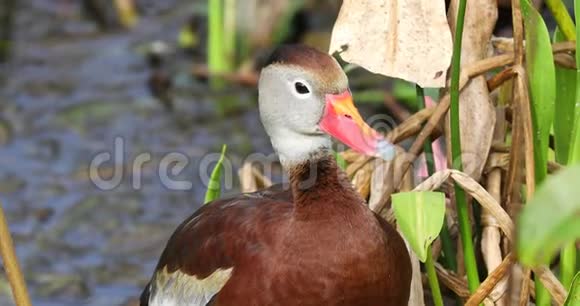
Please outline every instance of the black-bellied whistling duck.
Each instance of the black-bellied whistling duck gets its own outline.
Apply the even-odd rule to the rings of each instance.
[[[370,210],[353,188],[345,174],[338,167],[329,151],[331,147],[330,135],[362,153],[392,157],[393,148],[365,123],[353,104],[346,76],[336,61],[329,55],[305,46],[284,46],[276,50],[261,74],[259,82],[259,104],[261,120],[290,180],[290,191],[274,187],[263,191],[215,201],[203,206],[177,228],[162,254],[152,279],[141,296],[141,305],[169,306],[178,305],[278,305],[394,305],[399,306],[408,304],[411,276],[411,265],[405,244],[394,228]]]

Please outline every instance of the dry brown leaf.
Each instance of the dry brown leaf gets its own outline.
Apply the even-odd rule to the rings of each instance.
[[[530,274],[531,274],[530,270],[526,268],[524,268],[523,273],[523,277],[521,280],[521,289],[519,297],[519,304],[520,306],[524,306],[529,305],[529,297],[531,292],[530,288],[530,284],[532,284],[532,282],[530,278]]]
[[[390,131],[386,136],[388,140],[394,143],[397,143],[417,134],[422,129],[424,124],[430,117],[434,113],[435,109],[434,107],[429,107],[421,110],[409,117],[399,125]]]
[[[416,138],[403,161],[403,169],[406,171],[411,164],[423,149],[423,144],[432,133],[443,117],[447,112],[450,105],[450,98],[448,93],[442,97],[431,115],[421,131]],[[513,61],[513,54],[504,54],[477,61],[461,70],[459,87],[460,91],[468,82],[472,78],[493,69],[511,64]],[[378,207],[379,212],[383,207]]]
[[[481,222],[483,226],[481,242],[481,249],[486,267],[488,271],[497,271],[502,264],[506,262],[507,258],[502,261],[501,236],[496,220],[493,216],[487,209],[482,209]],[[492,168],[487,177],[487,190],[493,196],[496,201],[501,202],[501,190],[502,176],[501,169],[497,168]],[[506,299],[503,297],[508,285],[507,278],[505,278],[496,282],[483,296],[494,294],[494,296],[490,296],[497,306],[502,306],[506,305]],[[506,121],[504,115],[504,109],[498,108],[496,111],[496,124],[494,130],[494,134],[493,138],[494,142],[502,143],[504,141],[506,132]],[[481,301],[474,298],[475,295],[470,298],[474,305]],[[489,166],[490,155],[487,166]]]
[[[508,286],[508,290],[506,294],[507,305],[517,305],[519,300],[521,288],[522,280],[524,276],[522,268],[517,262],[512,265],[511,270],[509,273]]]
[[[393,192],[395,192],[399,187],[404,179],[404,173],[410,169],[408,168],[404,170],[405,160],[409,158],[407,153],[400,147],[396,145],[396,156],[393,160],[387,161],[376,159],[373,161],[374,169],[371,179],[371,183],[369,203],[369,208],[379,214],[385,207]]]
[[[412,276],[410,292],[410,296],[409,300],[408,305],[419,306],[424,306],[425,304],[424,299],[424,295],[422,283],[422,279],[421,268],[420,263],[418,258],[415,254],[411,249],[407,241],[405,241],[409,255],[411,260],[412,268]]]
[[[495,111],[490,99],[487,83],[483,75],[473,79],[462,91],[460,95],[459,117],[460,123],[463,170],[477,180],[479,180],[491,146],[495,121]],[[477,0],[470,2],[466,10],[461,59],[461,66],[466,67],[487,57],[488,46],[497,18],[497,0]],[[455,29],[455,24],[458,1],[454,0],[450,3],[449,15],[451,28]],[[448,137],[448,149],[451,150],[450,137]]]
[[[266,188],[272,185],[271,179],[267,177],[261,172],[250,162],[245,162],[242,166],[238,171],[238,176],[240,181],[241,187],[241,191],[244,193],[254,192],[260,189]]]
[[[510,253],[506,257],[495,269],[491,272],[483,283],[479,286],[477,290],[468,300],[465,304],[465,306],[475,306],[482,302],[486,297],[497,301],[497,296],[495,299],[491,296],[494,289],[500,282],[507,283],[507,274],[511,269],[512,264],[515,260],[515,256]],[[505,294],[505,289],[501,295]],[[492,305],[495,303],[491,303]]]
[[[377,207],[379,207],[383,200],[385,194],[390,194],[395,191],[394,178],[393,161],[376,160],[373,173],[371,177],[371,190],[369,199],[368,204],[370,209],[374,211],[378,212]]]
[[[373,162],[369,162],[356,172],[353,177],[351,181],[356,190],[362,197],[364,199],[368,198],[370,192],[371,178],[373,170]]]
[[[344,0],[332,34],[330,49],[330,53],[343,50],[341,57],[345,60],[359,65],[370,71],[393,77],[401,78],[417,84],[423,87],[445,87],[446,73],[451,61],[452,51],[452,42],[450,30],[445,15],[445,1],[423,0]]]
[[[436,270],[438,278],[442,284],[454,292],[458,296],[462,298],[466,298],[470,296],[470,293],[467,287],[467,282],[465,278],[458,277],[454,272],[449,271],[442,267],[440,263],[435,263]]]
[[[250,163],[245,162],[242,166],[238,171],[238,175],[240,182],[241,186],[241,190],[243,193],[247,193],[254,192],[258,190],[258,185],[253,172],[253,167],[251,163]]]

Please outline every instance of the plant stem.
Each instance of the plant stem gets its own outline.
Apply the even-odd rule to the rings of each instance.
[[[225,61],[226,67],[223,68],[228,72],[232,72],[235,68],[236,62],[236,41],[237,37],[236,26],[236,0],[224,0],[224,26],[223,24],[224,32],[224,48],[223,52],[225,57]]]
[[[561,253],[560,259],[561,281],[565,288],[569,288],[576,273],[576,269],[577,253],[575,242],[571,242],[565,246]]]
[[[224,53],[224,25],[223,21],[224,13],[224,5],[223,0],[208,0],[208,65],[209,71],[213,74],[227,72],[227,65]],[[219,87],[221,82],[212,79],[212,85],[215,87]]]
[[[2,259],[8,280],[11,286],[15,302],[17,306],[31,306],[31,304],[27,289],[14,249],[13,243],[5,217],[1,202],[0,204],[0,255]]]
[[[433,297],[433,301],[435,306],[443,306],[443,299],[441,293],[439,284],[433,259],[432,248],[430,244],[427,249],[427,257],[425,263],[429,283]]]
[[[456,272],[457,270],[456,255],[446,220],[444,220],[443,226],[440,235],[443,251],[444,266],[448,269],[450,269]],[[424,151],[425,155],[428,174],[430,176],[436,172],[436,170],[433,153],[432,146],[432,142],[429,136],[424,143]],[[425,109],[424,93],[424,89],[418,85],[416,85],[416,91],[417,105],[419,109]]]
[[[466,0],[459,0],[459,4],[455,31],[451,73],[450,98],[451,147],[453,164],[457,170],[462,171],[460,130],[459,113],[459,82],[461,58],[462,37],[463,31],[466,7]],[[459,222],[460,233],[463,249],[466,273],[470,292],[475,292],[480,284],[472,238],[471,225],[469,217],[466,195],[464,190],[455,183],[455,197]]]
[[[580,66],[577,64],[576,75],[576,97],[575,114],[573,122],[573,128],[572,132],[571,139],[570,151],[568,155],[569,160],[568,161],[569,164],[580,163]],[[574,0],[574,6],[575,16],[580,16],[580,3],[578,3],[578,0]],[[580,36],[580,22],[576,24],[576,33],[577,37]],[[577,63],[580,63],[580,52],[575,52],[575,58]],[[576,49],[580,48],[580,43],[577,39],[576,44]]]
[[[535,287],[535,293],[536,295],[535,300],[536,306],[547,306],[551,305],[550,297],[549,293],[542,283],[539,279],[539,276],[535,275],[535,281],[534,279]]]
[[[425,263],[428,278],[435,306],[443,306],[443,301],[437,276],[433,259],[432,249],[432,245],[429,245],[427,249],[427,257]],[[433,155],[431,139],[428,137],[424,144],[424,153],[426,161],[427,171],[429,176],[436,172],[436,168]],[[425,108],[424,93],[423,88],[416,84],[417,102],[420,109]],[[444,249],[445,258],[448,262],[453,256],[450,251]],[[447,223],[444,217],[443,228],[447,229]],[[445,237],[450,241],[450,236]],[[448,231],[444,232],[449,235]],[[443,241],[444,237],[440,237]],[[445,244],[443,244],[444,248]]]
[[[545,0],[546,5],[551,12],[559,28],[562,32],[566,38],[566,40],[575,41],[576,39],[575,25],[564,3],[560,0]]]

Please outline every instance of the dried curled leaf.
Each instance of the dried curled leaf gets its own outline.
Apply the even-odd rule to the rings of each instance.
[[[464,171],[475,179],[479,180],[487,159],[493,136],[496,117],[495,109],[491,102],[486,80],[484,76],[479,76],[471,79],[460,95],[459,117],[461,145],[461,157]],[[497,0],[482,0],[474,1],[467,6],[465,20],[461,55],[462,69],[486,58],[488,46],[497,20]],[[455,29],[456,15],[459,1],[450,1],[450,19],[451,29]],[[451,148],[449,136],[448,148]]]
[[[345,60],[359,65],[373,72],[393,77],[401,78],[417,84],[423,87],[445,87],[446,72],[450,64],[452,53],[452,41],[451,34],[445,13],[445,1],[423,0],[345,0],[333,29],[330,48],[331,53],[342,50],[341,57]]]

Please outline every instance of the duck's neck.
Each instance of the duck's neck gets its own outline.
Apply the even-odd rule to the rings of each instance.
[[[286,170],[289,175],[293,196],[296,211],[309,211],[321,209],[323,210],[334,209],[328,205],[356,205],[364,202],[353,188],[345,173],[339,168],[334,158],[328,150],[320,150],[311,154],[308,159],[302,162],[285,166]]]
[[[313,158],[313,156],[317,156],[326,151],[328,151],[331,146],[331,141],[329,136],[322,134],[316,134],[306,135],[284,128],[267,128],[273,146],[279,156],[280,161],[287,171],[291,170],[295,166],[307,162]]]

